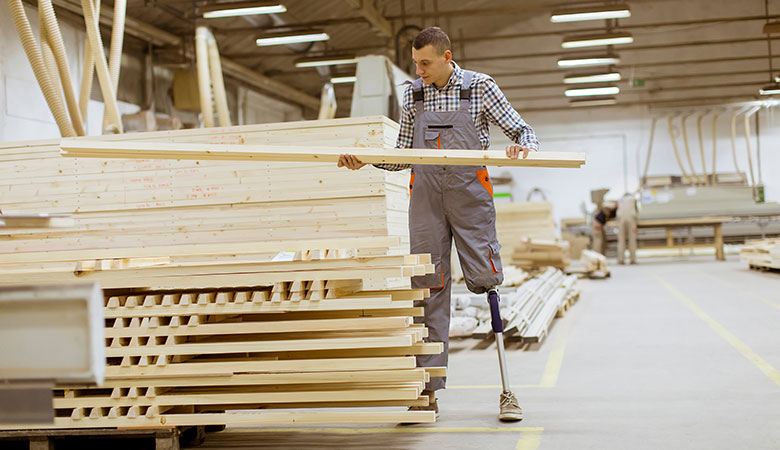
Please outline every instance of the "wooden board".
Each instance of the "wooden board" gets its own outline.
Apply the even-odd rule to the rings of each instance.
[[[341,154],[349,153],[355,156],[363,162],[370,164],[416,164],[439,165],[534,167],[579,168],[585,163],[585,153],[547,152],[531,152],[526,159],[509,159],[503,151],[406,149],[350,147],[246,145],[215,144],[211,145],[193,144],[173,144],[161,142],[129,142],[88,140],[81,138],[62,139],[60,146],[63,157],[76,157],[144,159],[247,161],[322,162],[337,163]]]

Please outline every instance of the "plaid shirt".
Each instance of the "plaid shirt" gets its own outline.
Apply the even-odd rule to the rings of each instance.
[[[515,143],[532,150],[538,150],[539,142],[533,130],[512,107],[493,79],[485,74],[475,73],[472,79],[472,88],[469,112],[474,120],[479,140],[484,151],[490,146],[490,138],[489,121],[501,127],[506,136]],[[463,70],[453,62],[454,71],[446,85],[440,89],[433,84],[423,86],[425,111],[453,111],[459,108],[459,98],[463,75]],[[403,101],[399,134],[395,148],[412,148],[416,110],[413,98],[413,87],[410,83],[405,90]],[[396,171],[411,168],[411,164],[374,164],[379,168],[392,171]]]

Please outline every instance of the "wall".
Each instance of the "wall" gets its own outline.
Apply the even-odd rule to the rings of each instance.
[[[582,169],[490,168],[493,176],[510,173],[515,181],[512,191],[514,201],[524,201],[531,190],[538,186],[555,206],[556,222],[562,217],[581,217],[583,206],[591,211],[590,189],[609,188],[608,198],[616,199],[626,192],[636,192],[643,171],[648,147],[652,114],[644,107],[608,108],[576,109],[552,112],[535,112],[524,115],[524,119],[533,126],[539,137],[542,151],[573,151],[586,153],[587,163]],[[766,201],[780,201],[780,179],[777,175],[780,165],[780,109],[762,109],[759,113],[759,138],[755,138],[755,121],[751,119],[753,162],[758,179],[756,144],[760,145],[761,165]],[[648,175],[678,175],[682,174],[673,155],[666,119],[657,122],[652,155]],[[722,114],[718,120],[717,135],[717,172],[734,172],[730,132],[730,115]],[[700,173],[701,163],[695,115],[687,120],[688,139],[694,165]],[[703,122],[704,148],[708,171],[712,168],[712,115],[706,115]],[[748,171],[743,121],[738,119],[737,160],[741,171]],[[492,149],[503,149],[509,142],[499,128],[492,129]],[[680,130],[680,122],[678,118],[674,122],[678,148],[688,171]]]
[[[0,8],[0,142],[59,137],[60,133],[36,80],[7,7],[4,3]],[[278,122],[302,119],[301,107],[273,99],[226,80],[230,110],[234,123],[244,124]],[[143,55],[124,52],[122,60],[122,70],[120,74],[119,101],[120,114],[136,113],[144,103],[145,96]],[[77,96],[82,75],[83,48],[86,35],[82,27],[60,20],[60,25],[67,54],[71,75]],[[198,124],[195,114],[177,111],[173,108],[170,96],[172,73],[171,69],[155,66],[154,71],[156,111],[180,116],[184,123]],[[87,120],[87,134],[92,135],[101,135],[103,107],[101,92],[95,75]],[[38,9],[25,5],[27,14],[35,35],[38,40]],[[247,100],[240,106],[238,100],[242,94]],[[239,112],[238,107],[243,107],[243,111]]]

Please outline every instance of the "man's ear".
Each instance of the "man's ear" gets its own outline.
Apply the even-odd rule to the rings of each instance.
[[[446,50],[444,53],[445,60],[446,60],[448,64],[452,59],[452,54],[451,50]]]

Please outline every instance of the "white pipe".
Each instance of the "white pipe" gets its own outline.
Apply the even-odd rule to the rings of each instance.
[[[54,10],[52,5],[51,0],[39,0],[38,4],[40,20],[42,24],[41,31],[42,42],[45,30],[46,40],[51,48],[56,63],[56,67],[59,77],[72,124],[77,135],[82,136],[86,134],[84,125],[78,105],[70,74],[69,66],[61,33]]]
[[[214,127],[213,105],[211,95],[211,84],[208,60],[207,39],[208,30],[203,25],[196,28],[195,44],[196,42],[196,60],[200,101],[203,118],[204,127]]]
[[[750,139],[751,141],[749,118],[754,114],[761,108],[759,107],[754,107],[744,114],[744,119],[745,135],[746,145],[747,161],[749,168],[749,172],[751,184],[755,190],[757,185],[756,185],[753,167],[751,146]]]
[[[674,116],[670,116],[668,119],[668,129],[672,144],[673,149],[677,162],[682,173],[684,179],[688,178],[688,176],[681,159],[679,153],[678,148],[676,143],[676,139],[673,132],[673,120]]]
[[[208,30],[207,45],[209,66],[214,96],[219,124],[221,126],[231,126],[231,123],[224,83],[220,58],[217,43],[212,33]]]
[[[717,184],[717,175],[716,171],[717,157],[717,120],[719,116],[719,112],[716,111],[713,116],[712,135],[713,146],[712,155],[712,173],[711,180],[712,184]]]
[[[76,133],[69,119],[63,103],[57,92],[53,89],[54,85],[51,80],[47,71],[41,50],[38,46],[21,0],[6,0],[11,11],[17,32],[19,35],[25,52],[30,62],[37,81],[42,90],[45,99],[54,117],[56,123],[63,137],[75,137]]]
[[[740,170],[739,170],[737,157],[736,150],[736,123],[737,115],[741,112],[737,109],[735,109],[732,114],[731,121],[731,133],[732,155],[736,174],[740,174]]]
[[[704,179],[704,184],[710,185],[711,183],[707,175],[706,161],[704,150],[703,136],[702,127],[702,121],[707,112],[697,117],[697,127],[699,143],[701,163],[702,165],[702,175]]]
[[[691,114],[687,115],[683,114],[681,120],[681,126],[684,145],[685,147],[686,157],[691,170],[693,184],[699,184],[699,177],[697,174],[691,158],[688,139],[687,136],[686,120]]]
[[[337,101],[336,101],[334,88],[332,83],[328,81],[322,86],[321,95],[320,107],[318,115],[318,120],[334,119],[337,109]]]
[[[89,39],[87,37],[84,44],[83,64],[79,103],[79,108],[83,119],[86,123],[87,118],[88,104],[91,95],[94,71],[94,54],[92,51]],[[100,11],[100,0],[92,0],[96,11]]]
[[[654,139],[654,133],[656,125],[657,117],[653,117],[651,123],[650,138],[648,146],[647,154],[646,159],[645,166],[642,177],[642,185],[646,184],[649,167],[653,145]]]
[[[111,79],[106,60],[105,53],[97,21],[99,14],[95,10],[91,0],[81,0],[82,7],[84,15],[87,33],[95,60],[98,79],[111,126],[110,132],[118,133],[122,133],[122,125],[115,94],[112,84]]]
[[[108,64],[115,100],[117,99],[118,91],[118,85],[120,72],[122,53],[126,13],[126,0],[115,0],[113,8],[113,20],[110,44],[109,62]],[[107,110],[104,110],[103,125],[103,129],[108,129],[110,126],[110,119]]]

